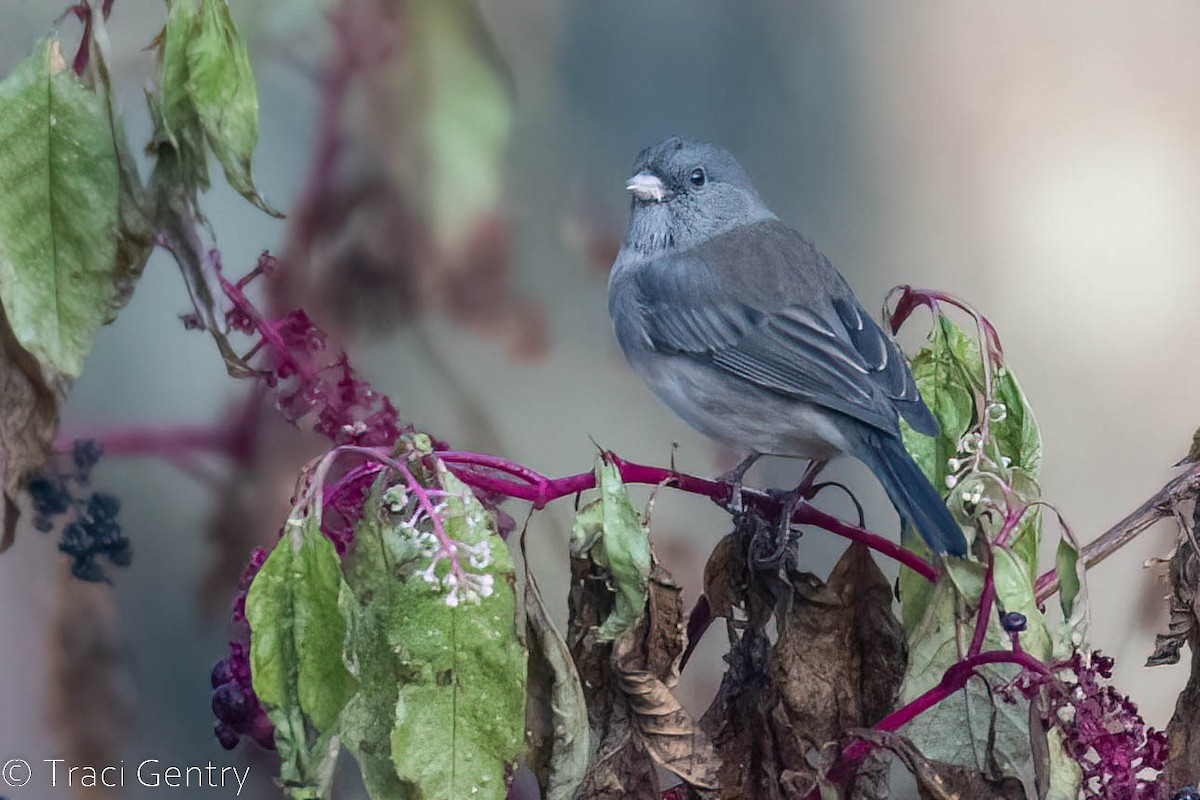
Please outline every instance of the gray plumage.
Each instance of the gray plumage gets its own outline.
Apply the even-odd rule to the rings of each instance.
[[[609,308],[618,340],[631,364],[656,394],[687,422],[712,438],[768,454],[826,459],[844,451],[860,459],[877,475],[902,515],[910,519],[936,552],[965,553],[965,538],[940,498],[901,445],[898,421],[900,414],[916,430],[933,436],[938,426],[920,396],[901,351],[864,310],[840,274],[808,240],[782,222],[762,202],[745,172],[726,150],[673,137],[639,154],[628,188],[635,194],[629,227],[609,279]]]

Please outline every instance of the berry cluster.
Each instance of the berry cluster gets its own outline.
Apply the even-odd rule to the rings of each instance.
[[[1139,777],[1145,770],[1160,771],[1165,767],[1168,751],[1168,741],[1165,733],[1147,727],[1132,700],[1107,683],[1112,674],[1113,659],[1102,656],[1097,650],[1088,656],[1076,651],[1070,659],[1056,666],[1073,674],[1075,680],[1068,679],[1063,691],[1052,692],[1050,720],[1062,730],[1068,754],[1082,767],[1084,796],[1098,800],[1129,798],[1133,800],[1153,800],[1159,796],[1157,782]]]
[[[71,558],[71,574],[78,579],[91,582],[105,582],[110,579],[98,560],[102,558],[118,568],[128,566],[132,559],[132,548],[118,521],[119,501],[111,495],[99,492],[87,494],[92,470],[102,453],[100,446],[93,440],[76,440],[66,465],[66,454],[54,455],[42,470],[28,480],[26,487],[34,513],[33,526],[46,534],[61,525],[62,531],[59,550]]]
[[[212,709],[215,716],[214,731],[219,742],[226,749],[233,749],[243,736],[248,736],[265,748],[274,749],[274,729],[252,687],[245,608],[246,596],[251,582],[266,560],[267,552],[261,548],[256,548],[242,576],[233,612],[233,633],[231,637],[229,655],[214,666],[211,674],[212,696]]]
[[[1162,795],[1156,777],[1165,768],[1168,755],[1168,740],[1165,733],[1146,726],[1133,701],[1108,683],[1111,678],[1114,660],[1097,651],[1087,654],[1077,651],[1067,660],[1049,666],[1054,678],[1024,672],[1011,687],[1031,700],[1045,687],[1050,709],[1043,720],[1046,727],[1059,727],[1067,753],[1082,769],[1082,796],[1088,800],[1156,800]]]
[[[398,412],[387,397],[374,391],[368,383],[357,378],[344,353],[330,353],[326,334],[302,310],[296,309],[275,320],[268,319],[246,296],[243,289],[261,275],[269,275],[278,268],[277,259],[264,250],[254,269],[235,284],[222,276],[218,252],[209,253],[209,261],[230,305],[225,316],[227,327],[258,339],[243,358],[247,361],[254,360],[260,377],[272,391],[278,408],[288,420],[296,424],[311,418],[314,429],[338,445],[391,446],[401,432]]]

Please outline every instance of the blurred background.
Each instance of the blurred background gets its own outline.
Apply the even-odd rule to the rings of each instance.
[[[293,219],[275,222],[219,182],[202,201],[230,275],[242,274],[265,247],[293,257],[276,302],[321,300],[316,318],[346,341],[362,374],[395,400],[404,419],[464,449],[487,449],[554,476],[591,469],[596,442],[630,459],[716,475],[735,460],[677,421],[627,368],[611,336],[605,305],[605,274],[628,211],[622,183],[639,149],[672,133],[718,142],[737,155],[774,211],[817,241],[873,311],[896,283],[935,287],[963,296],[991,317],[1038,416],[1045,444],[1043,488],[1086,542],[1136,507],[1166,481],[1200,420],[1200,372],[1191,369],[1200,323],[1194,310],[1200,290],[1200,7],[1181,1],[1139,8],[1109,1],[1020,7],[938,2],[919,4],[667,1],[590,3],[559,0],[345,4],[357,13],[373,5],[399,33],[395,42],[371,41],[372,18],[334,37],[326,18],[334,0],[237,0],[232,11],[250,44],[260,92],[261,137],[255,165],[260,190]],[[151,459],[102,459],[94,483],[118,495],[136,559],[109,587],[69,588],[54,540],[25,527],[0,562],[0,757],[61,758],[64,737],[112,738],[119,758],[181,764],[252,764],[253,797],[273,797],[270,762],[242,749],[226,755],[211,736],[209,667],[225,653],[227,603],[250,548],[274,540],[298,464],[314,445],[267,421],[253,464],[213,459],[208,483]],[[187,295],[173,261],[156,252],[131,303],[101,335],[67,407],[64,433],[84,435],[130,427],[219,424],[238,414],[250,386],[229,379],[209,338],[182,329]],[[1144,563],[1170,553],[1174,532],[1161,525],[1091,572],[1094,644],[1117,658],[1116,681],[1157,728],[1166,725],[1189,666],[1141,667],[1166,619],[1162,571]],[[142,89],[155,73],[151,42],[165,16],[158,0],[117,0],[109,26],[117,88],[135,147],[150,136]],[[662,491],[654,508],[658,555],[695,600],[707,551],[727,530],[727,517],[706,503]],[[550,605],[565,613],[567,501],[535,517],[529,544]],[[0,0],[0,75],[9,73],[63,10],[47,0]],[[680,697],[699,714],[720,681],[724,633],[713,630],[681,683]],[[870,527],[892,534],[898,522],[867,473],[848,461],[832,469],[865,499]],[[311,196],[313,153],[337,131],[345,148],[330,185]],[[817,531],[801,541],[803,564],[824,574],[844,544]],[[327,77],[351,52],[359,59],[356,88],[332,104]],[[803,465],[776,462],[755,468],[748,483],[787,486]],[[80,652],[93,654],[96,672],[72,675],[62,666]],[[66,790],[41,786],[10,797],[67,798]],[[149,797],[154,790],[127,786],[118,797]],[[833,495],[820,501],[837,514],[850,509]],[[79,37],[74,23],[62,24],[63,45]]]

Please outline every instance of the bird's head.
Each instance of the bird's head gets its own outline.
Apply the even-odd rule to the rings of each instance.
[[[692,247],[708,239],[742,225],[752,224],[774,216],[759,197],[746,173],[730,153],[717,146],[678,137],[671,137],[642,151],[637,158],[626,186],[633,198],[630,224],[625,239],[625,246],[646,253]]]

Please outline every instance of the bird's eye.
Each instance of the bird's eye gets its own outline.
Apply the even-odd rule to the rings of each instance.
[[[690,183],[697,188],[704,186],[706,182],[706,172],[701,168],[696,168],[691,173],[689,177]]]

